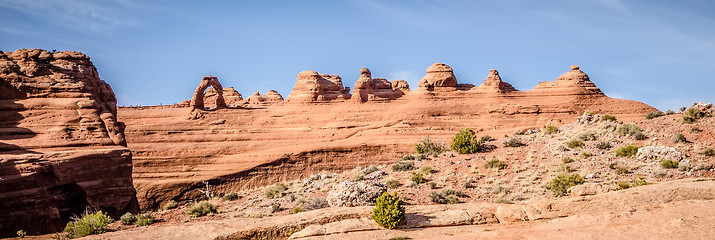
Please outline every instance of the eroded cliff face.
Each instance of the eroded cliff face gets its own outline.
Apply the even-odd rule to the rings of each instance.
[[[115,218],[126,212],[137,212],[138,208],[135,191],[132,182],[132,154],[125,146],[124,125],[116,119],[117,114],[116,99],[111,87],[99,78],[97,71],[88,57],[82,53],[69,51],[52,53],[38,49],[22,49],[12,52],[0,52],[0,208],[3,212],[0,216],[0,236],[13,236],[17,230],[24,230],[31,234],[61,231],[72,216],[81,214],[87,208],[106,211]]]

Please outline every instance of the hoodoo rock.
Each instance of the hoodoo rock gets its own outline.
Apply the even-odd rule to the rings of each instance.
[[[286,99],[287,102],[320,102],[338,100],[346,100],[351,98],[350,89],[349,87],[344,87],[340,76],[336,75],[320,74],[314,71],[307,70],[298,74],[297,80],[293,90]]]
[[[452,68],[445,64],[441,63],[435,63],[429,67],[426,71],[426,75],[418,82],[418,86],[422,89],[432,91],[453,91],[457,89],[458,83]]]
[[[476,88],[477,91],[484,92],[489,92],[504,93],[508,92],[517,91],[512,85],[508,83],[503,81],[499,75],[498,71],[494,69],[490,69],[488,77],[485,80],[483,84]]]
[[[284,101],[283,97],[275,90],[269,90],[265,95],[261,95],[259,91],[257,91],[252,95],[243,100],[242,105],[247,106],[263,107],[272,105],[280,103]]]
[[[409,86],[405,80],[398,80],[391,82],[388,81],[384,78],[372,78],[370,70],[366,68],[360,69],[361,77],[356,81],[355,87],[353,101],[364,102],[370,101],[393,100],[399,98],[409,92]]]
[[[39,49],[22,49],[12,52],[0,52],[0,210],[0,237],[14,236],[17,230],[24,230],[31,234],[37,234],[61,231],[70,218],[81,214],[88,208],[105,211],[115,219],[125,212],[138,212],[138,205],[132,179],[132,154],[125,146],[124,125],[116,119],[117,112],[116,99],[111,87],[99,78],[99,74],[88,57],[82,53],[69,51],[52,53]]]
[[[191,101],[190,106],[195,109],[204,109],[204,98],[205,92],[208,87],[212,87],[217,94],[215,100],[216,108],[226,108],[226,103],[224,99],[223,93],[223,89],[220,83],[217,78],[218,77],[212,76],[205,76],[199,84],[194,93]]]
[[[552,94],[565,95],[575,94],[576,95],[604,95],[602,91],[591,82],[588,75],[581,70],[578,65],[572,65],[570,71],[559,76],[556,81],[541,82],[531,91],[536,92],[551,92]]]

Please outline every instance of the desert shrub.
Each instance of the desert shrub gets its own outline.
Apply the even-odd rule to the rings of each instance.
[[[411,181],[417,184],[427,183],[427,179],[424,178],[422,173],[418,172],[413,172],[410,178]]]
[[[575,139],[565,142],[566,146],[570,148],[580,148],[585,146],[585,145],[582,141],[577,139]]]
[[[510,188],[502,186],[503,185],[497,185],[492,188],[492,193],[495,194],[501,194],[503,195],[511,193],[512,190]]]
[[[602,129],[603,129],[608,132],[612,132],[616,131],[619,125],[615,122],[608,121],[606,122],[602,122],[601,124]]]
[[[136,216],[133,214],[129,212],[128,212],[124,214],[120,217],[120,220],[121,224],[126,225],[133,225],[136,220]]]
[[[597,139],[596,135],[592,132],[590,132],[586,131],[588,132],[583,132],[578,135],[578,139],[582,140],[583,141],[593,141]]]
[[[229,193],[225,195],[224,195],[223,199],[228,201],[232,201],[238,199],[238,193],[234,192],[230,192],[232,193]]]
[[[559,131],[558,127],[551,125],[546,125],[544,129],[544,134],[548,134],[547,135],[558,133]]]
[[[414,154],[410,154],[412,155],[406,155],[401,158],[402,161],[406,161],[415,160],[416,158]]]
[[[554,196],[558,197],[561,196],[565,196],[567,193],[567,189],[573,186],[583,184],[585,181],[583,177],[578,174],[573,174],[571,175],[560,175],[555,178],[547,184],[546,188],[552,191]]]
[[[217,213],[217,205],[205,200],[204,200],[190,207],[187,211],[188,214],[193,216],[195,217],[199,217],[207,215],[211,213]]]
[[[703,150],[699,153],[701,154],[709,157],[715,157],[715,149],[711,148],[707,148]]]
[[[460,203],[459,197],[464,197],[468,196],[466,195],[460,191],[455,190],[451,189],[443,189],[442,191],[438,192],[431,192],[429,195],[430,201],[434,203],[441,204],[455,204]]]
[[[439,187],[437,184],[438,183],[432,182],[428,182],[427,184],[430,189],[435,189]]]
[[[668,159],[664,159],[660,161],[661,167],[668,169],[677,168],[679,163],[680,162],[672,160]]]
[[[495,140],[494,138],[489,135],[485,135],[480,138],[480,142],[484,143],[487,142]]]
[[[406,215],[405,213],[405,209],[402,205],[402,201],[398,198],[396,194],[389,194],[386,192],[376,199],[375,206],[373,209],[372,219],[379,225],[386,228],[391,229],[395,229],[405,224]]]
[[[508,140],[502,143],[506,147],[518,147],[525,146],[525,144],[521,142],[521,140],[515,137],[513,137]]]
[[[283,209],[280,203],[272,203],[270,207],[271,213],[273,213],[281,211]],[[327,205],[327,202],[326,203]]]
[[[616,117],[612,115],[609,114],[605,114],[601,116],[601,121],[616,121]]]
[[[393,189],[397,188],[402,185],[401,184],[398,179],[387,179],[386,181],[385,179],[385,184],[388,189]]]
[[[690,132],[693,133],[698,133],[702,131],[699,127],[695,126],[693,126],[692,128],[691,126]]]
[[[673,142],[676,143],[686,143],[688,142],[686,138],[683,134],[679,133],[673,136]]]
[[[475,153],[481,150],[482,146],[482,142],[478,140],[475,133],[471,129],[467,128],[468,129],[463,129],[453,136],[452,141],[451,149],[456,152],[464,154],[468,154]]]
[[[398,162],[392,165],[392,170],[395,171],[407,171],[415,169],[415,166],[413,162],[401,161]]]
[[[136,215],[136,218],[135,225],[140,226],[146,226],[150,225],[154,223],[155,219],[152,213],[142,213],[144,214],[140,214]]]
[[[713,167],[712,165],[705,163],[701,163],[697,165],[692,169],[695,171],[702,171],[700,170],[706,171],[712,169]]]
[[[304,208],[300,206],[297,206],[293,209],[292,214],[296,214],[302,212],[306,211],[305,210]]]
[[[388,239],[391,240],[408,240],[413,238],[402,236],[404,237],[395,237]]]
[[[574,161],[573,159],[567,156],[566,157],[562,157],[561,159],[562,163],[566,164],[570,163]]]
[[[557,171],[561,173],[569,173],[573,171],[573,170],[570,165],[566,164],[561,164],[563,165],[560,165]]]
[[[485,163],[484,167],[490,169],[494,169],[499,170],[504,169],[507,167],[506,163],[502,161],[495,157],[493,157],[493,158]]]
[[[306,210],[311,210],[320,209],[328,207],[328,203],[326,199],[325,198],[315,197],[302,204],[303,208]]]
[[[513,201],[510,200],[506,198],[501,197],[496,199],[495,198],[494,203],[501,204],[513,204]]]
[[[264,195],[268,198],[273,199],[282,197],[283,193],[287,188],[285,185],[278,183],[268,187],[264,190]]]
[[[667,115],[672,115],[676,113],[672,110],[668,110],[664,113]]]
[[[637,133],[634,135],[634,139],[639,140],[643,140],[647,139],[647,137],[644,133],[640,132],[641,133]]]
[[[601,149],[610,149],[612,146],[610,142],[606,141],[601,141],[603,142],[600,142],[596,144],[596,148]]]
[[[647,183],[644,177],[639,177],[639,179],[634,182],[633,186],[635,187],[639,186],[643,186],[647,185]]]
[[[583,152],[582,152],[578,155],[581,155],[579,156],[585,159],[589,158],[595,155],[590,152],[585,151]]]
[[[619,126],[617,131],[618,135],[623,136],[631,136],[635,137],[636,135],[641,134],[643,133],[641,129],[636,125],[634,124],[628,123],[620,126]]]
[[[635,156],[639,147],[634,145],[628,144],[628,145],[617,148],[614,152],[616,156],[621,157],[631,157]]]
[[[27,234],[27,232],[23,230],[18,230],[16,233],[16,235],[20,238],[24,238]]]
[[[173,200],[168,200],[162,207],[162,209],[165,210],[173,209],[178,207],[178,203],[177,202]]]
[[[478,181],[470,177],[469,177],[465,179],[464,188],[467,189],[471,189],[476,187],[475,183]]]
[[[439,142],[440,143],[434,143],[429,135],[425,137],[420,142],[415,145],[416,152],[419,154],[438,154],[443,153],[446,149],[446,148],[443,143]]]
[[[683,113],[680,119],[684,122],[687,123],[691,124],[695,122],[701,118],[705,117],[705,113],[700,110],[700,109],[696,107],[692,107],[683,112]]]
[[[678,169],[681,171],[690,171],[692,167],[690,165],[689,161],[683,161],[678,163]]]
[[[682,107],[678,110],[681,112],[687,111],[686,110],[687,108],[686,107]]]
[[[630,188],[632,186],[627,182],[623,181],[619,181],[621,182],[618,182],[618,190],[621,190]]]
[[[107,231],[107,227],[113,220],[111,217],[105,214],[101,211],[94,212],[87,211],[79,218],[75,217],[71,222],[67,223],[64,232],[66,237],[71,238],[77,238],[86,236],[94,234],[98,234],[103,233]]]
[[[616,163],[611,163],[610,165],[609,163],[609,168],[615,171],[619,174],[627,174],[631,173],[631,169],[629,167]]]
[[[661,111],[652,111],[654,112],[650,112],[646,114],[646,119],[652,119],[666,115]]]
[[[421,167],[419,171],[420,173],[425,175],[435,173],[436,171],[430,166],[426,165],[426,166]]]
[[[570,149],[563,145],[560,145],[557,149],[560,151],[564,152],[569,151],[570,151]]]

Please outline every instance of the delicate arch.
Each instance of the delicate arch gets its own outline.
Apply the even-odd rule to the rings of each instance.
[[[193,96],[190,104],[192,108],[197,109],[204,109],[204,93],[206,89],[210,86],[214,88],[217,93],[216,104],[217,108],[225,108],[226,104],[223,95],[223,89],[220,83],[217,78],[218,77],[212,76],[204,76],[202,80],[199,85],[196,89]]]

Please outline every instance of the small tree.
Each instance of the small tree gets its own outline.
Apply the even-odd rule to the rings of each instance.
[[[383,227],[390,229],[395,229],[405,224],[405,209],[402,205],[402,201],[397,197],[396,193],[390,194],[386,192],[376,199],[375,206],[373,210],[372,219],[376,221],[377,224]]]
[[[452,141],[451,149],[456,152],[464,154],[468,154],[475,153],[481,150],[482,146],[482,142],[478,140],[476,135],[474,131],[468,128],[461,130],[453,136]]]

